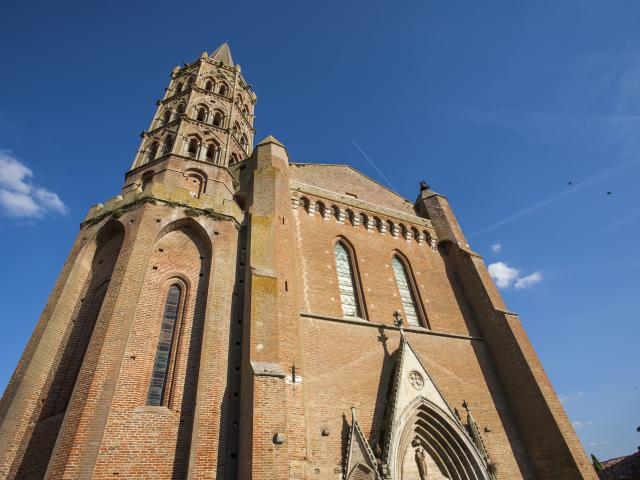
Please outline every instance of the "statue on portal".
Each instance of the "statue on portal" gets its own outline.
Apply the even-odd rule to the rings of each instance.
[[[415,448],[415,459],[419,474],[421,480],[427,480],[428,476],[428,472],[427,455],[425,450],[420,439],[416,438],[412,443]]]

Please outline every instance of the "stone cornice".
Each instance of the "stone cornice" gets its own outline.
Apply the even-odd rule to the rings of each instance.
[[[421,217],[378,205],[335,192],[293,180],[290,180],[290,190],[311,195],[340,203],[383,215],[426,227],[433,230],[433,226],[430,220]]]
[[[392,330],[399,331],[399,328],[392,325],[376,323],[364,319],[354,318],[343,318],[305,312],[300,312],[300,317],[310,318],[319,320],[350,324],[379,329]],[[402,328],[404,332],[443,337],[461,339],[465,340],[484,341],[482,337],[471,336],[445,332],[439,332],[422,327],[406,326]]]

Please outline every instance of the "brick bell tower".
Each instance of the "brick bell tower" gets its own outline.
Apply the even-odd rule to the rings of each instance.
[[[197,60],[172,69],[170,82],[147,131],[143,131],[141,145],[119,195],[90,209],[45,308],[0,403],[0,479],[73,478],[232,478],[236,477],[240,343],[243,294],[243,210],[236,199],[237,173],[253,149],[255,96],[225,42],[209,56],[205,51]]]

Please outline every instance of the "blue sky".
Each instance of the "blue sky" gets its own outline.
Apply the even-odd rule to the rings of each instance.
[[[640,174],[640,3],[633,1],[568,1],[502,2],[417,1],[399,2],[188,2],[51,2],[7,3],[0,18],[0,224],[2,331],[0,338],[0,390],[4,388],[39,315],[89,206],[117,194],[139,143],[139,133],[147,127],[173,67],[229,40],[234,57],[257,92],[257,138],[273,134],[286,145],[295,162],[348,163],[413,199],[422,178],[448,197],[472,247],[486,258],[510,309],[517,311],[588,452],[604,458],[632,453],[639,444],[640,379],[638,374],[640,238],[640,214],[637,184]]]

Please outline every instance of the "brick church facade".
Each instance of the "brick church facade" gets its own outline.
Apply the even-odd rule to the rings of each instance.
[[[446,198],[423,183],[415,201],[407,200],[346,165],[290,163],[286,148],[271,135],[254,147],[254,108],[257,98],[225,44],[210,54],[175,69],[119,195],[90,209],[45,308],[0,402],[0,478],[17,479],[401,479],[593,479],[597,478],[516,315],[506,308],[480,256],[470,248]]]

